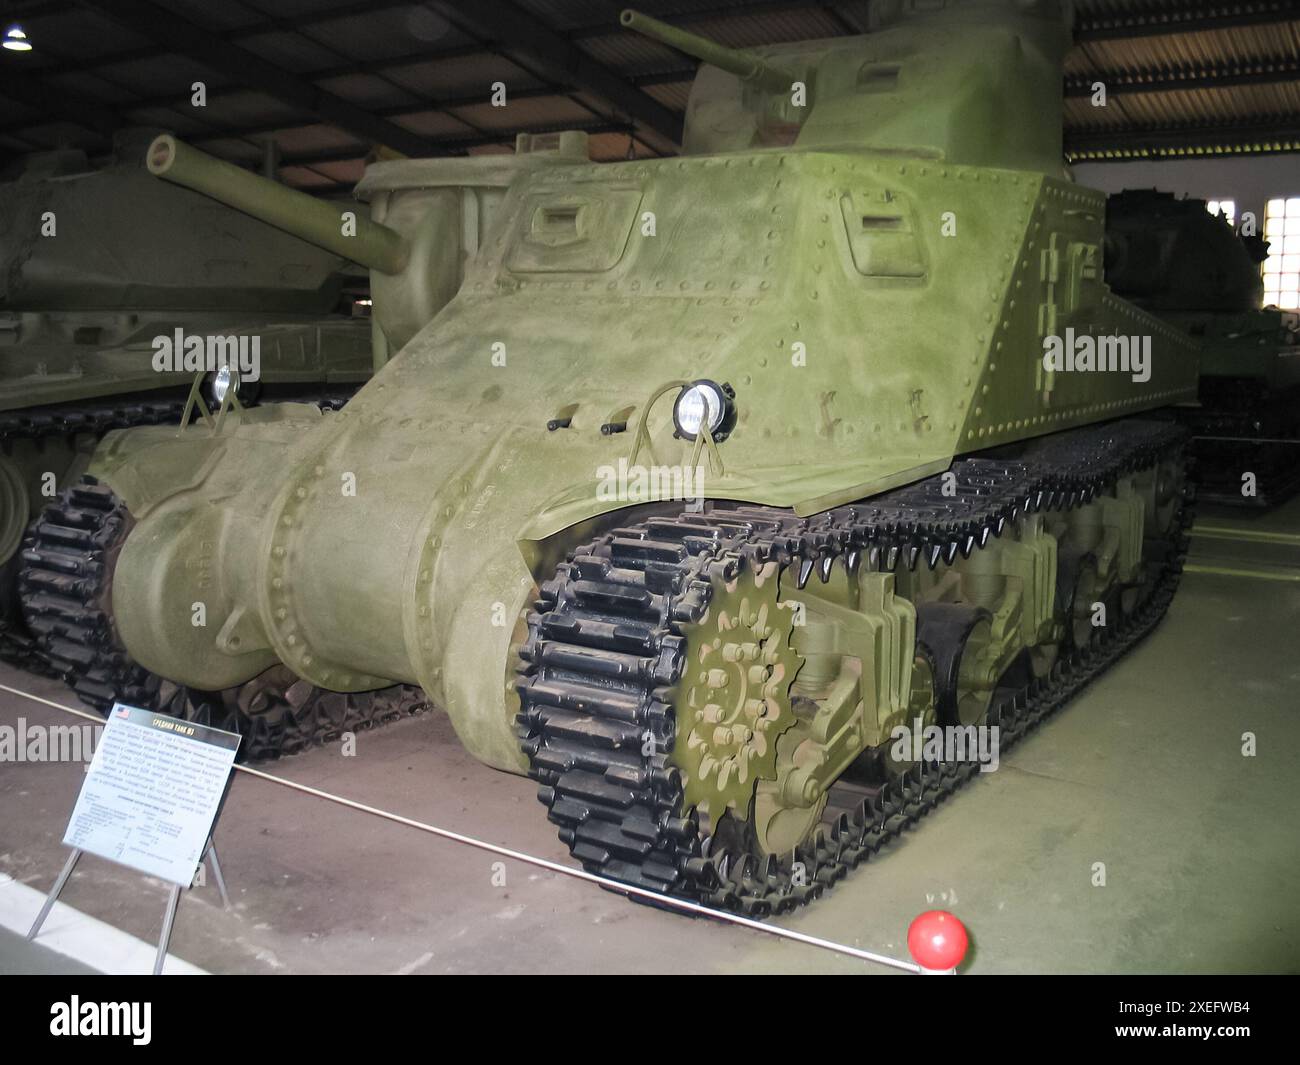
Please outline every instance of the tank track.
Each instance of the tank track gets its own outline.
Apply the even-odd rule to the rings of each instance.
[[[72,435],[86,433],[102,436],[111,430],[180,422],[186,403],[186,395],[178,397],[133,398],[84,404],[74,404],[29,408],[0,412],[0,442],[18,438],[38,438],[54,435]],[[312,400],[323,409],[340,410],[357,390],[353,387],[297,397],[297,401]],[[293,402],[295,398],[287,396],[275,402]]]
[[[1292,388],[1270,397],[1263,382],[1250,379],[1202,378],[1200,406],[1181,412],[1183,421],[1191,428],[1198,467],[1199,500],[1203,503],[1237,508],[1266,509],[1280,505],[1300,490],[1300,420],[1295,413],[1300,402],[1300,389]],[[1256,495],[1243,497],[1241,475],[1248,470],[1256,475]]]
[[[38,642],[27,632],[21,618],[21,608],[17,602],[6,602],[0,606],[0,661],[34,675],[53,677],[58,675],[42,652]],[[20,557],[16,555],[0,569],[0,587],[7,589],[16,589],[16,573]]]
[[[116,635],[109,607],[113,563],[133,523],[125,507],[108,486],[86,476],[47,506],[29,530],[20,553],[23,566],[18,582],[28,625],[50,670],[70,685],[83,702],[106,714],[116,700],[242,734],[241,761],[263,761],[336,740],[343,732],[367,729],[424,710],[428,706],[420,689],[400,685],[372,692],[344,694],[315,688],[284,670],[274,670],[245,684],[219,692],[205,692],[169,683],[131,660]]]
[[[184,413],[186,396],[156,398],[133,397],[85,404],[74,404],[29,408],[0,412],[0,447],[15,440],[86,434],[100,437],[113,430],[179,422]],[[11,564],[16,558],[0,566],[0,627],[0,661],[38,676],[59,676],[58,669],[45,659],[40,643],[24,630],[16,603],[9,602],[15,585]],[[310,397],[324,410],[340,411],[356,389],[349,388],[331,390]]]
[[[184,410],[184,399],[160,398],[32,408],[0,412],[0,446],[15,440],[88,433],[100,436],[114,429],[159,424],[179,420]],[[16,604],[6,603],[0,613],[0,660],[31,673],[52,677],[58,673],[45,659],[36,640],[24,631],[20,619],[16,618]],[[0,594],[6,594],[14,585],[12,573],[6,571]],[[8,561],[4,570],[11,569]]]
[[[139,399],[31,408],[0,412],[0,441],[18,438],[39,438],[54,435],[71,435],[85,433],[102,435],[114,429],[178,422],[184,410],[185,398]]]
[[[842,779],[831,788],[821,826],[790,855],[762,859],[715,837],[701,839],[696,811],[683,809],[682,777],[663,752],[671,750],[676,726],[670,692],[681,674],[685,642],[681,626],[701,618],[711,595],[710,578],[734,575],[738,560],[795,566],[800,588],[815,571],[824,579],[837,564],[887,570],[970,555],[1021,514],[1085,505],[1122,475],[1182,451],[1187,433],[1172,423],[1127,421],[1072,432],[1047,441],[1023,461],[971,458],[956,462],[958,495],[944,498],[939,477],[804,520],[775,508],[714,505],[710,511],[655,517],[607,533],[576,550],[541,589],[520,654],[518,733],[542,802],[570,852],[587,870],[621,882],[757,917],[788,911],[814,899],[948,798],[979,769],[975,764],[922,763],[889,784],[869,786]],[[1106,639],[1059,658],[1047,677],[1014,689],[997,689],[987,723],[1000,726],[1003,751],[1031,730],[1154,627],[1172,599],[1181,571],[1191,508],[1180,505],[1164,540],[1148,541],[1149,576],[1146,599]]]

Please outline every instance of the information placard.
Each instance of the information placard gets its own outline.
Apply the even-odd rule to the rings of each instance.
[[[114,705],[87,774],[63,840],[64,844],[186,887],[191,884],[217,814],[241,737],[236,734],[118,703]]]

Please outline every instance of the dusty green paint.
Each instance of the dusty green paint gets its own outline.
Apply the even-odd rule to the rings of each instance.
[[[799,149],[848,150],[874,149],[920,159],[1038,171],[1062,176],[1061,62],[1069,42],[1068,17],[1053,0],[1020,5],[1001,0],[960,0],[939,12],[914,11],[914,2],[872,4],[872,34],[753,48],[752,54],[804,82],[810,106],[792,110],[786,94],[762,92],[715,67],[701,66],[688,103],[684,145],[687,155],[790,144]]]
[[[118,563],[113,606],[128,650],[151,670],[208,689],[246,679],[277,659],[320,686],[356,691],[398,680],[423,684],[476,756],[505,769],[522,767],[511,725],[510,648],[538,579],[598,518],[633,501],[600,499],[601,480],[631,452],[633,433],[601,434],[608,420],[636,421],[646,400],[668,382],[706,377],[735,386],[739,422],[704,481],[704,494],[816,511],[942,470],[956,453],[1188,399],[1195,391],[1195,356],[1184,337],[1108,293],[1100,276],[1102,198],[1059,179],[1061,14],[1047,3],[1041,16],[1014,14],[1006,4],[975,3],[859,38],[762,50],[809,59],[812,94],[800,129],[783,131],[785,105],[706,68],[691,98],[686,145],[714,144],[718,154],[602,165],[563,162],[519,168],[454,296],[340,415],[250,413],[212,437],[206,430],[139,430],[114,436],[94,463],[139,519]],[[1153,336],[1154,374],[1145,384],[1118,373],[1043,375],[1043,328]],[[373,166],[365,182],[377,189],[392,166],[412,195],[445,182],[448,166],[468,185],[480,160],[423,160]],[[650,442],[638,461],[667,467],[690,461],[690,447],[672,436],[670,392],[648,414]],[[404,189],[394,191],[381,220],[406,234],[424,224],[417,210],[397,222]],[[205,601],[210,629],[189,629],[191,603]],[[568,415],[571,427],[548,432],[547,420]],[[794,140],[790,147],[760,147],[774,135]]]
[[[156,371],[152,364],[155,336],[172,336],[179,327],[189,336],[259,337],[262,360],[261,382],[266,385],[296,385],[361,383],[371,374],[370,330],[364,321],[333,316],[315,321],[268,321],[265,316],[232,313],[150,317],[136,321],[122,342],[108,346],[78,345],[47,334],[1,354],[4,364],[0,379],[0,411],[50,404],[63,404],[127,394],[184,389],[192,383],[193,373]]]
[[[149,173],[223,201],[237,210],[251,214],[257,212],[264,220],[282,230],[292,228],[324,249],[385,274],[398,273],[406,264],[410,249],[400,233],[358,215],[354,208],[335,204],[277,184],[267,182],[239,167],[206,155],[177,141],[169,134],[161,134],[150,145],[145,156]],[[353,217],[344,220],[345,212]]]

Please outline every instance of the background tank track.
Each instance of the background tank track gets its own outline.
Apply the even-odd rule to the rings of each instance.
[[[105,714],[118,701],[240,733],[244,738],[238,755],[241,761],[262,761],[333,741],[344,732],[364,730],[423,710],[428,706],[420,689],[404,685],[363,693],[337,693],[314,687],[279,667],[243,684],[220,692],[201,691],[169,682],[132,661],[116,636],[110,610],[112,574],[117,555],[133,523],[125,507],[108,486],[86,476],[47,506],[30,528],[22,548],[19,586],[28,626],[50,671],[65,680],[83,701]]]
[[[1270,397],[1265,383],[1247,378],[1225,379],[1208,378],[1202,381],[1201,406],[1180,412],[1183,422],[1192,429],[1197,460],[1198,500],[1204,504],[1265,509],[1280,505],[1300,490],[1300,417],[1295,413],[1300,397],[1295,388]],[[1255,496],[1242,496],[1242,475],[1249,471],[1256,476]]]
[[[114,429],[174,422],[179,423],[184,407],[184,399],[164,398],[147,399],[133,398],[85,404],[29,408],[0,412],[0,447],[7,447],[19,440],[85,434],[100,436]],[[16,555],[0,567],[0,595],[7,600],[0,604],[0,660],[35,674],[53,676],[57,672],[45,659],[38,644],[23,625],[14,592],[20,557]]]
[[[88,434],[100,437],[112,430],[170,423],[180,425],[187,397],[153,397],[128,396],[88,403],[26,408],[0,412],[0,448],[11,446],[15,441]],[[40,644],[22,622],[20,607],[15,594],[21,559],[18,554],[0,565],[0,661],[37,675],[58,676],[60,671],[46,659]],[[300,401],[314,401],[324,410],[338,411],[344,406],[357,388],[342,388],[296,397]],[[293,401],[295,397],[290,396],[281,401]]]
[[[72,435],[86,433],[101,436],[112,430],[173,422],[179,424],[186,402],[186,396],[153,398],[141,398],[137,396],[82,404],[67,404],[19,409],[0,412],[0,444],[19,438],[36,439],[53,435]],[[276,402],[316,402],[322,409],[339,410],[357,389],[350,388],[286,397]]]
[[[680,677],[685,645],[681,626],[702,617],[711,596],[710,577],[731,577],[740,565],[774,561],[795,569],[799,585],[840,565],[887,570],[971,554],[1020,514],[1085,505],[1122,475],[1182,451],[1187,433],[1172,423],[1127,421],[1062,434],[1025,460],[971,458],[956,462],[957,498],[942,496],[940,477],[806,519],[775,508],[715,505],[710,511],[658,517],[609,532],[575,551],[542,588],[520,656],[518,733],[548,815],[573,855],[588,870],[622,882],[762,918],[809,902],[928,813],[978,771],[976,763],[921,763],[888,785],[864,786],[842,778],[831,788],[822,822],[811,838],[787,856],[762,858],[714,837],[701,838],[695,810],[684,810],[681,775],[662,752],[671,750],[676,726],[670,691]],[[1171,601],[1180,576],[1192,508],[1179,505],[1166,538],[1147,542],[1147,595],[1131,614],[1085,650],[1062,654],[1045,678],[995,692],[986,723],[999,726],[1001,749],[1006,750],[1154,627]]]

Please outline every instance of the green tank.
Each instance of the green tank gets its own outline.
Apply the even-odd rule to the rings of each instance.
[[[1108,198],[1106,278],[1113,290],[1191,334],[1201,345],[1198,402],[1179,412],[1193,433],[1201,500],[1226,505],[1264,507],[1284,501],[1300,484],[1300,313],[1264,306],[1260,265],[1268,254],[1268,243],[1257,236],[1241,236],[1224,218],[1210,215],[1204,199],[1182,198],[1154,190],[1126,190]]]
[[[1184,548],[1183,431],[1166,411],[1196,395],[1196,347],[1186,335],[1113,294],[1102,278],[1104,195],[1072,184],[1062,170],[1060,98],[1068,25],[1066,4],[981,2],[880,5],[872,34],[734,52],[629,11],[623,25],[705,59],[689,97],[682,157],[597,164],[567,157],[404,161],[371,165],[358,191],[408,250],[434,218],[465,225],[468,186],[505,173],[451,300],[414,328],[425,283],[400,256],[374,268],[375,316],[396,354],[339,414],[268,421],[240,411],[217,431],[141,428],[111,434],[96,452],[89,474],[31,534],[23,577],[29,621],[94,705],[171,693],[176,711],[237,725],[260,757],[277,749],[264,735],[324,734],[399,691],[445,710],[465,748],[488,765],[536,778],[543,813],[584,867],[626,883],[763,916],[812,899],[979,771],[953,744],[1010,745],[1152,627],[1170,601]],[[269,687],[304,709],[274,709],[272,727],[261,719]],[[233,202],[237,193],[214,181],[204,191]]]
[[[345,291],[350,268],[343,258],[199,195],[156,182],[145,169],[142,152],[155,134],[132,130],[117,137],[111,158],[92,164],[80,151],[56,151],[24,159],[0,190],[0,656],[35,669],[42,666],[23,628],[14,584],[23,529],[57,493],[80,477],[98,440],[110,429],[152,423],[179,424],[195,372],[161,359],[157,338],[221,338],[258,370],[235,384],[242,401],[303,398],[340,405],[373,371],[368,322],[353,318]],[[217,382],[213,370],[203,385],[209,402]]]

